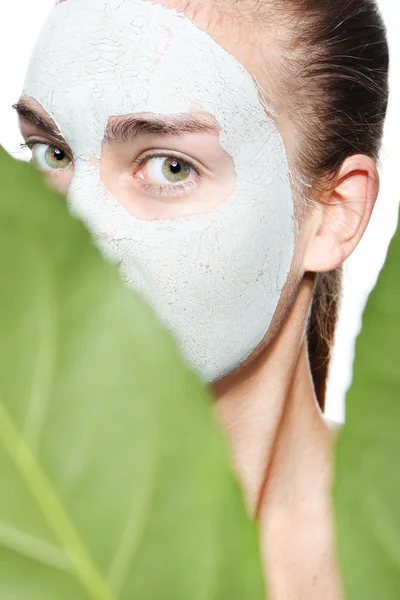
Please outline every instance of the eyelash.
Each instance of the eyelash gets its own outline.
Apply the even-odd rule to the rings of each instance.
[[[51,147],[55,147],[58,149],[62,150],[68,157],[72,162],[72,158],[69,155],[67,150],[60,144],[59,143],[55,143],[53,144],[47,141],[47,142],[40,140],[33,140],[27,143],[21,143],[19,147],[24,150],[27,149],[32,150],[33,146],[39,144],[47,145]]]
[[[178,192],[184,192],[195,185],[203,176],[203,174],[199,168],[190,160],[181,158],[178,154],[172,152],[162,151],[158,152],[154,151],[148,153],[132,163],[131,167],[137,172],[150,158],[170,158],[179,160],[189,165],[195,174],[195,182],[193,179],[186,183],[172,184],[153,184],[149,182],[142,182],[141,186],[144,191],[153,194],[168,196],[172,196]]]
[[[166,185],[158,184],[153,184],[149,182],[142,181],[140,185],[146,193],[167,196],[172,196],[178,192],[179,193],[185,192],[190,188],[196,185],[196,181],[191,180],[189,183],[183,183]],[[188,164],[195,173],[197,182],[204,176],[200,169],[189,160],[182,159],[179,155],[172,152],[157,152],[150,152],[146,155],[135,161],[131,164],[131,168],[135,169],[135,174],[150,158],[175,158]],[[51,147],[51,143],[33,140],[33,141],[26,143],[20,143],[20,149],[27,149],[32,150],[33,145],[40,143],[45,143]]]

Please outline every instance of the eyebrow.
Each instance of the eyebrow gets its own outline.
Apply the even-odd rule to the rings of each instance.
[[[17,113],[19,117],[23,118],[28,121],[41,130],[46,133],[51,137],[59,141],[63,141],[62,135],[54,123],[49,119],[40,115],[40,114],[31,108],[29,106],[25,101],[21,100],[20,101],[12,106],[12,107]]]
[[[157,117],[150,115],[144,115],[121,117],[114,117],[108,125],[105,134],[105,139],[111,144],[117,144],[132,141],[140,136],[153,135],[173,135],[179,137],[186,133],[205,133],[216,136],[220,134],[220,128],[217,123],[213,123],[209,120],[198,116],[187,114]],[[12,106],[17,112],[18,116],[25,119],[53,138],[62,141],[62,136],[59,130],[51,120],[42,116],[28,105],[23,99]]]
[[[208,120],[199,116],[184,114],[178,115],[157,117],[150,115],[146,115],[122,117],[117,117],[108,124],[105,135],[108,142],[112,144],[117,143],[121,143],[133,140],[140,136],[151,135],[169,135],[180,136],[186,133],[207,133],[215,136],[219,134],[220,129],[217,123],[212,123]]]

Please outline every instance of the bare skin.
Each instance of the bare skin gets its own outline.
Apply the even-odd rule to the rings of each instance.
[[[334,549],[330,500],[331,473],[334,428],[327,423],[317,406],[307,356],[304,325],[313,288],[312,277],[307,277],[304,281],[287,319],[269,348],[232,385],[220,383],[216,386],[218,393],[217,409],[220,420],[230,439],[236,469],[244,483],[249,505],[259,520],[264,560],[271,598],[275,600],[337,599],[342,597]]]
[[[264,342],[245,365],[213,387],[218,418],[228,437],[234,467],[241,481],[250,512],[258,519],[269,595],[272,600],[339,600],[342,595],[335,554],[330,495],[335,428],[328,424],[317,405],[306,347],[306,325],[312,299],[315,273],[329,271],[341,265],[356,248],[368,224],[378,192],[379,180],[375,164],[368,157],[359,155],[348,158],[341,168],[330,191],[320,196],[314,207],[302,218],[292,270],[270,330]],[[203,0],[196,11],[187,8],[187,16],[204,28],[255,76],[271,99],[271,104],[277,113],[276,122],[283,138],[290,162],[295,155],[297,141],[295,127],[274,97],[273,77],[265,76],[269,66],[273,72],[274,51],[269,52],[271,64],[263,67],[254,56],[265,58],[247,43],[246,24],[242,24],[240,36],[234,18],[210,19],[209,2]],[[217,172],[225,169],[225,187],[221,186],[222,199],[229,194],[234,183],[232,165],[214,140],[203,138],[207,154],[213,146]],[[120,163],[117,154],[122,148],[103,148],[102,178],[112,178],[113,164]],[[67,191],[72,175],[72,165],[62,173],[48,175],[53,185],[62,191]],[[39,135],[47,141],[40,128],[21,116],[20,124],[25,140]],[[31,99],[26,99],[30,107],[48,119],[42,107]],[[186,8],[182,2],[162,0],[161,4],[169,7]],[[118,181],[109,182],[118,198]],[[202,145],[196,140],[196,148]]]

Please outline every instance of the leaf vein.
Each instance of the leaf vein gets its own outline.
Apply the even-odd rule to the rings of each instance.
[[[71,572],[72,568],[71,562],[63,551],[49,543],[44,541],[25,532],[20,531],[4,522],[0,522],[0,545],[5,548],[50,567],[67,572]]]
[[[90,554],[80,537],[74,525],[66,513],[61,501],[38,461],[25,441],[16,428],[4,403],[0,401],[0,437],[17,470],[21,475],[40,508],[49,525],[65,550],[75,568],[75,574],[92,600],[117,600],[99,571]]]
[[[151,469],[148,470],[149,474],[147,491],[143,500],[141,514],[138,514],[137,507],[133,508],[127,520],[127,524],[125,532],[122,536],[113,561],[109,571],[108,581],[111,588],[117,596],[122,593],[129,569],[130,565],[134,562],[134,558],[139,551],[151,510],[155,496],[155,486],[158,461],[158,446],[153,440],[152,449],[153,455]],[[141,522],[141,526],[137,525]]]

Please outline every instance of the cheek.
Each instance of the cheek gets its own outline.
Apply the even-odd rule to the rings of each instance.
[[[45,173],[44,177],[47,184],[50,188],[59,193],[66,196],[72,182],[73,176],[73,168],[63,171],[52,173]]]

